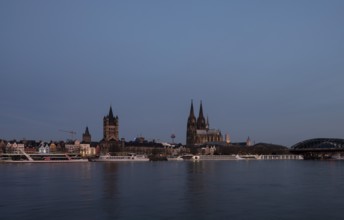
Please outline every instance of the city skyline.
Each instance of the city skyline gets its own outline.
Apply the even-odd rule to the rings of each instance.
[[[186,123],[189,113],[190,101],[194,100],[195,108],[202,101],[204,110],[209,116],[211,127],[221,130],[223,135],[229,132],[232,142],[245,141],[249,135],[252,141],[278,144],[289,146],[309,138],[323,137],[344,138],[341,125],[344,121],[344,88],[341,84],[344,80],[344,30],[342,26],[344,1],[303,1],[293,2],[257,1],[176,1],[170,2],[148,1],[115,2],[103,1],[0,1],[0,25],[2,32],[0,36],[0,123],[0,138],[11,139],[65,140],[70,136],[58,130],[75,130],[79,140],[87,125],[93,140],[101,140],[103,133],[103,119],[111,105],[119,120],[119,137],[130,141],[138,135],[151,139],[170,141],[172,132],[176,135],[175,142],[186,143]]]

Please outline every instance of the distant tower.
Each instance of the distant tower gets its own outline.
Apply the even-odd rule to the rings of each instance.
[[[250,138],[251,137],[248,137],[246,142],[246,146],[252,146],[252,144]]]
[[[171,134],[172,144],[174,144],[174,140],[176,136],[175,134]]]
[[[202,129],[206,129],[206,123],[203,113],[202,101],[201,100],[200,106],[199,115],[197,119],[197,129],[204,130]]]
[[[118,116],[115,117],[113,116],[112,107],[110,106],[109,114],[103,118],[103,135],[104,141],[108,141],[113,140],[117,141],[119,140],[118,135],[118,126],[119,128],[118,121]]]
[[[84,134],[83,132],[82,142],[87,143],[91,143],[91,135],[90,135],[88,127],[87,126]]]
[[[191,101],[190,113],[188,118],[187,127],[187,133],[186,144],[187,146],[191,146],[195,144],[196,140],[197,127],[196,122],[196,118],[194,114],[193,101]]]
[[[227,133],[225,136],[225,138],[226,144],[230,144],[231,140],[230,139],[230,135]]]

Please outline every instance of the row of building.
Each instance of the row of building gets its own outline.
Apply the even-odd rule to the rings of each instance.
[[[0,141],[0,148],[2,151],[6,151],[22,149],[26,151],[38,152],[57,152],[80,153],[84,156],[92,156],[102,153],[124,151],[124,148],[131,149],[144,149],[149,152],[155,149],[159,149],[176,146],[177,145],[167,145],[153,141],[149,142],[145,141],[143,137],[137,138],[137,140],[129,142],[119,138],[119,118],[113,114],[112,108],[110,105],[109,113],[103,117],[103,138],[98,142],[93,141],[88,127],[86,127],[85,131],[82,135],[82,141],[64,142],[53,142],[47,143],[31,141],[19,141],[21,142],[12,141],[8,142]],[[242,146],[252,146],[249,137],[246,142],[238,143],[231,143],[229,134],[226,134],[224,139],[221,130],[210,128],[209,119],[204,117],[202,101],[200,104],[198,117],[195,116],[193,101],[191,101],[190,112],[187,120],[186,139],[186,147],[202,147],[204,148],[208,146],[227,146],[231,145]],[[181,147],[180,143],[177,147]]]
[[[198,117],[196,118],[194,111],[193,101],[191,101],[190,113],[187,120],[186,143],[186,147],[195,147],[209,144],[222,145],[237,144],[251,146],[251,141],[249,137],[246,142],[242,143],[231,143],[229,134],[227,133],[224,139],[220,130],[210,128],[209,117],[205,118],[203,111],[203,106],[201,101],[200,105]],[[118,116],[115,117],[112,111],[112,109],[110,106],[109,114],[103,118],[103,138],[101,141],[103,145],[109,142],[119,142],[119,127]],[[91,141],[89,132],[87,127],[83,137],[83,141],[86,142],[87,140]]]
[[[57,142],[50,141],[49,143],[41,141],[38,142],[33,140],[10,141],[0,140],[0,152],[7,153],[22,153],[22,152],[35,154],[33,153],[45,154],[56,153],[60,153],[79,154],[85,157],[94,156],[100,153],[100,146],[97,142],[89,143],[82,143],[77,140],[73,142],[65,142],[61,141]]]

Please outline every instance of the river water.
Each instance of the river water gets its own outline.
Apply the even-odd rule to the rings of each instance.
[[[124,219],[313,219],[344,219],[344,161],[289,161],[211,161],[191,162],[179,161],[157,162],[90,163],[68,164],[0,164],[0,220],[10,219]]]

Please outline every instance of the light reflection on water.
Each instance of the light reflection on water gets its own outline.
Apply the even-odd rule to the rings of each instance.
[[[1,219],[39,219],[43,218],[54,219],[193,219],[323,219],[338,219],[344,216],[344,211],[340,208],[344,197],[344,162],[340,161],[224,161],[184,162],[177,161],[173,162],[121,163],[42,164],[0,164],[0,185],[1,189],[0,206]]]

